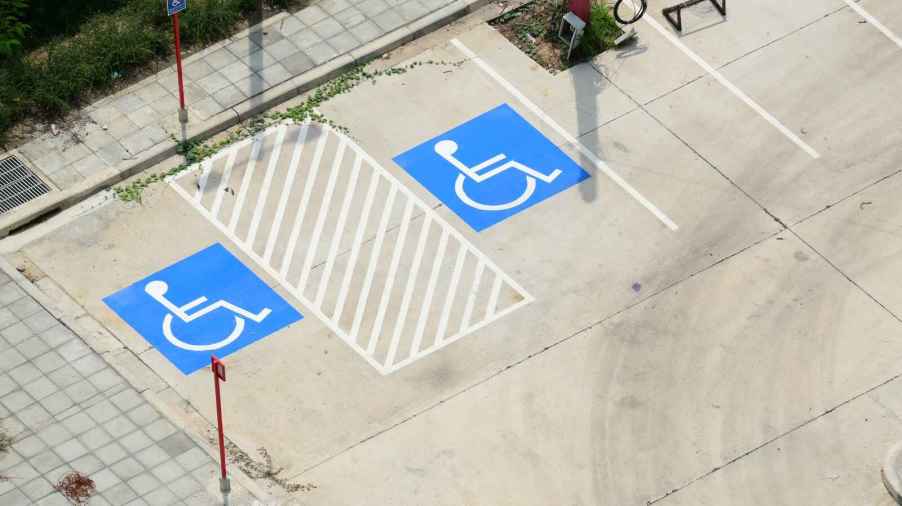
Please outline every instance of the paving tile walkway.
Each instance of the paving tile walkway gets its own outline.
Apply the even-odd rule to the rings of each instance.
[[[323,0],[294,14],[282,13],[193,55],[184,61],[186,101],[191,122],[201,122],[275,86],[311,70],[449,4],[452,0]],[[47,133],[19,147],[19,152],[24,155],[60,189],[65,189],[105,169],[128,164],[152,148],[182,136],[177,117],[178,104],[176,72],[172,66],[112,96],[103,99],[81,110],[77,122],[55,135]]]
[[[183,432],[163,417],[109,365],[77,336],[59,322],[5,274],[0,271],[0,429],[15,440],[10,450],[0,454],[0,475],[10,477],[0,481],[0,506],[69,505],[53,487],[68,471],[77,470],[91,477],[96,483],[98,494],[90,500],[90,505],[203,505],[216,503],[205,487],[217,474],[216,463]]]

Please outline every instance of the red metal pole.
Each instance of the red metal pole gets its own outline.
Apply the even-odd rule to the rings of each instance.
[[[227,476],[224,440],[224,436],[221,399],[220,390],[220,372],[219,367],[225,368],[215,356],[211,356],[211,366],[214,378],[214,383],[218,430],[218,435],[220,455],[221,479],[225,480]]]
[[[180,107],[180,110],[185,110],[185,103],[182,68],[181,57],[179,18],[179,14],[177,12],[172,16],[173,24],[175,52],[177,67]]]

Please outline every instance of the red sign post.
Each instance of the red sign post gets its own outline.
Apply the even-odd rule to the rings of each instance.
[[[183,77],[181,58],[180,38],[179,19],[179,14],[177,13],[172,16],[174,33],[175,49],[177,71],[179,92],[179,99],[180,103],[179,118],[180,122],[185,123],[187,122],[187,112],[185,104]]]
[[[179,99],[180,103],[179,114],[179,119],[181,123],[187,123],[188,117],[185,102],[182,65],[181,58],[180,36],[179,17],[179,12],[183,11],[187,6],[187,0],[166,0],[167,13],[172,19],[176,62],[179,92]]]
[[[224,364],[215,356],[211,355],[211,368],[214,379],[214,385],[217,419],[218,437],[220,456],[220,466],[221,472],[220,489],[223,494],[223,498],[224,504],[228,504],[228,494],[230,491],[230,484],[227,474],[222,411],[220,388],[220,381],[226,382],[226,369]]]

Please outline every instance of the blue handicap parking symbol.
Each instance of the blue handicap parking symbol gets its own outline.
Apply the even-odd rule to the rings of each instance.
[[[524,210],[588,178],[590,175],[508,105],[503,104],[483,114],[419,145],[395,157],[394,161],[403,168],[475,230],[480,231]]]
[[[189,374],[209,364],[211,355],[226,356],[303,318],[299,313],[218,242],[105,298],[104,302],[184,374]]]

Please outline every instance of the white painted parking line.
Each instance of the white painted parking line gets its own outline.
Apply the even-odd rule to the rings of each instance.
[[[249,244],[253,244],[255,240],[262,216],[262,212],[269,193],[278,160],[285,137],[287,128],[283,124],[277,131],[273,154],[267,167],[262,189],[258,195],[258,197],[251,223],[247,241]]]
[[[722,85],[779,131],[786,137],[813,158],[817,159],[821,156],[816,150],[806,143],[756,102],[723,76],[719,71],[714,68],[684,44],[650,15],[644,15],[643,19],[666,39],[691,59]]]
[[[201,173],[200,177],[198,181],[197,190],[195,196],[195,200],[199,202],[205,190],[207,182],[211,169],[211,165],[208,161],[207,163],[202,163]]]
[[[456,38],[451,40],[451,43],[482,70],[518,100],[528,109],[579,151],[581,155],[590,160],[598,169],[655,216],[659,220],[672,231],[676,231],[679,227],[668,216],[650,201],[586,147],[575,137],[568,132],[489,65],[461,42]]]
[[[273,228],[268,239],[264,254],[264,261],[268,263],[271,259],[274,252],[275,245],[280,232],[290,193],[290,189],[294,181],[305,141],[307,136],[308,129],[307,125],[303,125],[299,131],[297,139],[289,165],[288,171],[281,195],[273,221]],[[230,157],[234,158],[237,151],[230,153]],[[219,200],[223,197],[219,193],[215,198]],[[231,170],[227,167],[227,172]],[[214,211],[213,216],[217,215]]]
[[[846,3],[870,24],[875,27],[898,46],[902,49],[902,38],[901,38],[895,34],[857,3],[851,0],[845,0]]]
[[[216,192],[215,200],[210,212],[214,217],[218,216],[228,184],[229,179],[230,180],[238,150],[234,150],[229,152],[224,171],[223,171],[221,179]],[[213,163],[211,159],[209,163]]]
[[[230,231],[234,232],[241,216],[241,212],[243,208],[255,170],[256,162],[258,160],[260,152],[262,148],[262,136],[256,136],[252,143],[252,151],[246,166],[233,212],[228,227]]]
[[[345,135],[325,125],[283,123],[258,134],[252,141],[235,144],[191,170],[169,179],[171,187],[299,302],[382,374],[391,373],[424,357],[532,302],[532,297],[432,209]],[[195,180],[184,176],[201,171],[199,189],[190,186]],[[227,190],[239,179],[241,187],[237,195]],[[255,171],[256,162],[265,162],[266,172]],[[392,219],[400,214],[399,227],[391,228]],[[219,184],[205,183],[219,177]],[[377,224],[374,214],[382,213]]]

